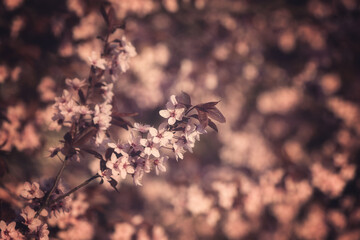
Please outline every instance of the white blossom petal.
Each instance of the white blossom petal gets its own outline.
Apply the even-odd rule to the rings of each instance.
[[[159,112],[160,116],[162,116],[164,118],[169,118],[170,116],[170,112],[167,110],[160,110]]]
[[[170,125],[174,125],[176,121],[177,120],[173,117],[170,117],[168,120],[168,124]]]

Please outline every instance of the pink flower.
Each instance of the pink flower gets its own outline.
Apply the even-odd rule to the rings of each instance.
[[[124,73],[130,68],[129,62],[129,58],[128,54],[127,54],[123,52],[122,52],[118,55],[117,60],[117,64],[120,68],[121,72],[125,72]]]
[[[112,172],[112,170],[110,169],[106,169],[103,171],[99,170],[98,172],[99,176],[103,179],[105,179],[109,181],[111,180]]]
[[[110,103],[111,103],[114,93],[113,90],[113,83],[109,83],[111,84],[106,84],[106,85],[101,87],[102,93],[105,99],[105,102]]]
[[[63,117],[64,121],[64,125],[67,126],[71,126],[71,124],[78,110],[78,106],[75,102],[75,101],[71,99],[71,100],[65,103],[60,105],[59,107],[60,113]]]
[[[93,111],[88,108],[87,106],[82,105],[77,108],[77,113],[81,115],[88,115],[93,114]]]
[[[90,65],[91,65],[98,68],[105,70],[106,66],[106,61],[99,56],[101,55],[96,52],[94,50],[91,54],[90,58],[89,56],[88,58]]]
[[[50,233],[48,229],[48,225],[47,224],[43,224],[38,231],[37,236],[38,234],[38,239],[41,240],[49,240],[49,233]]]
[[[131,43],[132,42],[127,41],[125,36],[123,36],[122,39],[121,43],[125,52],[127,53],[129,57],[135,57],[137,54],[135,48]]]
[[[120,44],[122,47],[118,53],[115,64],[113,62],[113,66],[118,67],[119,67],[120,71],[125,73],[130,67],[129,62],[130,58],[135,57],[137,54],[135,49],[132,44],[128,41],[126,40],[125,35],[122,39]],[[115,71],[117,70],[115,69],[114,69]]]
[[[176,120],[181,121],[183,117],[185,109],[183,105],[179,104],[178,103],[175,95],[173,95],[170,97],[170,101],[166,104],[166,110],[160,110],[159,113],[163,118],[168,118],[168,124],[170,125],[174,125],[176,121]]]
[[[130,174],[134,173],[134,169],[131,165],[129,161],[129,157],[126,155],[127,156],[122,156],[119,158],[118,159],[115,155],[111,155],[111,160],[106,163],[106,165],[108,168],[121,175],[122,178],[125,179],[128,173]]]
[[[144,174],[143,164],[142,166],[142,164],[138,164],[136,168],[135,167],[135,172],[133,178],[134,184],[137,185],[142,186],[141,181]]]
[[[108,145],[111,149],[112,147],[116,153],[124,155],[128,155],[127,151],[128,153],[130,146],[129,144],[121,144],[119,140],[117,144],[113,143],[108,143]]]
[[[132,131],[130,131],[130,137],[128,141],[128,142],[130,146],[131,147],[136,151],[141,151],[143,150],[143,146],[140,144],[141,136],[137,135],[136,132]]]
[[[7,225],[2,219],[0,222],[0,231],[1,229],[0,235],[0,239],[5,240],[17,240],[24,239],[24,236],[19,232],[15,229],[16,223],[14,222],[12,222]]]
[[[181,140],[178,141],[174,143],[173,144],[174,151],[177,162],[179,158],[182,159],[183,159],[184,156],[183,155],[186,151],[184,149],[184,145],[183,141],[179,141]]]
[[[135,122],[137,123],[134,123],[134,128],[133,128],[134,130],[139,132],[144,133],[148,132],[148,131],[150,127],[150,125],[147,125],[139,123]]]
[[[36,232],[42,223],[38,218],[34,218],[36,213],[31,207],[28,206],[24,209],[23,209],[21,214],[20,214],[24,219],[24,224],[27,225],[31,232]]]
[[[72,96],[69,92],[70,91],[64,90],[62,95],[61,97],[57,97],[55,98],[55,102],[54,107],[58,107],[63,104],[66,103],[71,100]]]
[[[122,223],[117,223],[115,226],[115,232],[111,235],[110,239],[113,240],[119,240],[119,239],[123,240],[127,240],[132,239],[132,236],[135,232],[135,228],[131,225],[129,223],[125,223],[126,222]]]
[[[163,157],[162,157],[155,159],[153,163],[155,167],[156,174],[159,175],[160,170],[162,172],[166,172],[166,167],[164,165],[164,161],[168,159],[168,158],[169,157],[165,156]]]
[[[161,123],[157,131],[155,128],[149,128],[149,132],[153,138],[153,142],[156,143],[160,143],[160,146],[165,146],[169,143],[173,136],[173,133],[169,131],[166,131],[166,123]]]
[[[159,151],[160,145],[157,143],[153,142],[153,140],[151,134],[149,134],[147,139],[142,139],[140,140],[140,144],[145,147],[144,152],[146,154],[149,156],[153,155],[155,157],[160,157],[160,153]]]
[[[44,194],[42,190],[40,190],[40,188],[39,184],[35,182],[31,184],[29,182],[25,182],[23,188],[23,189],[20,195],[25,198],[27,199],[40,198],[44,197]]]
[[[201,129],[200,125],[197,125],[193,122],[196,120],[190,119],[185,128],[185,136],[187,141],[190,142],[195,143],[196,139],[198,142],[200,139],[200,135],[206,132],[206,131]]]
[[[111,123],[111,118],[112,120],[111,113],[112,105],[107,103],[103,103],[105,104],[95,106],[95,112],[93,120],[94,124],[97,124],[99,129],[99,131],[97,133],[95,142],[98,145],[102,143],[106,135],[105,136],[105,131],[110,127]]]
[[[95,108],[95,112],[93,120],[94,124],[98,124],[100,130],[107,130],[110,125],[111,117],[111,113],[112,105],[110,104],[104,104],[100,105],[96,105]]]
[[[77,91],[81,88],[87,85],[86,79],[82,80],[77,79],[79,78],[70,79],[68,78],[64,81],[66,82],[66,86],[67,84],[72,90]]]

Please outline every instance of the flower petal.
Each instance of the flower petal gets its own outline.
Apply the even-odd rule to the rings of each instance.
[[[160,157],[160,153],[158,149],[154,148],[153,148],[151,152],[153,156],[158,157]]]
[[[160,110],[159,112],[160,116],[162,116],[164,118],[169,118],[170,116],[170,112],[167,110]]]
[[[150,135],[154,137],[157,136],[158,132],[155,128],[151,127],[150,129],[149,127],[149,131]]]
[[[170,125],[174,125],[176,121],[177,120],[173,117],[170,117],[168,120],[168,124]]]

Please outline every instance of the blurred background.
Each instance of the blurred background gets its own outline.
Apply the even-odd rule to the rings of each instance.
[[[360,4],[355,0],[276,0],[272,1],[260,0],[111,0],[118,19],[126,20],[126,31],[118,30],[113,37],[125,35],[134,45],[138,54],[132,61],[130,71],[123,75],[115,88],[115,107],[124,112],[139,112],[133,120],[157,126],[162,119],[158,114],[170,96],[185,91],[191,96],[193,103],[222,100],[217,106],[227,119],[227,123],[218,125],[219,134],[209,129],[196,146],[193,154],[188,153],[182,161],[168,160],[167,173],[157,176],[153,173],[145,176],[142,187],[135,187],[130,179],[121,183],[119,192],[94,184],[84,190],[78,197],[88,209],[72,221],[52,229],[52,238],[57,239],[324,239],[360,240],[360,172],[358,166],[360,155],[360,107]],[[13,192],[25,181],[32,181],[54,176],[58,170],[60,163],[56,158],[48,158],[47,148],[56,146],[65,131],[48,131],[52,113],[51,105],[55,97],[61,94],[66,78],[86,78],[89,72],[88,57],[92,51],[101,51],[102,43],[96,37],[105,33],[105,25],[99,10],[103,1],[85,0],[52,1],[44,0],[1,0],[0,5],[0,117],[0,135],[0,143],[7,141],[0,151],[0,163],[1,185]],[[64,181],[69,186],[75,186],[96,172],[96,163],[88,155],[68,169]],[[4,209],[15,209],[19,204],[4,188],[0,188],[0,219],[8,217]]]

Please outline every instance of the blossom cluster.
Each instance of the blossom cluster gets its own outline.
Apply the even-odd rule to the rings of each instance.
[[[78,78],[70,79],[66,79],[66,84],[68,88],[64,90],[61,97],[57,97],[53,106],[55,113],[52,119],[54,121],[50,127],[52,129],[58,129],[62,126],[66,126],[70,127],[72,124],[77,123],[83,127],[93,125],[97,128],[95,142],[98,147],[105,139],[105,132],[110,127],[112,108],[111,102],[114,95],[113,90],[114,83],[118,80],[119,74],[127,71],[129,67],[129,58],[136,56],[135,48],[124,37],[120,40],[106,44],[108,53],[103,56],[94,52],[89,57],[89,63],[91,66],[91,73],[88,79],[79,80]]]
[[[172,95],[169,102],[166,105],[166,109],[160,111],[160,115],[168,120],[160,124],[157,129],[149,125],[144,125],[139,123],[135,123],[133,128],[130,128],[129,138],[127,142],[120,142],[116,143],[112,142],[108,143],[108,149],[112,154],[106,162],[106,168],[100,170],[99,175],[108,180],[115,179],[119,176],[124,180],[128,174],[132,174],[135,185],[142,185],[141,182],[144,173],[149,173],[151,169],[155,169],[156,174],[166,171],[165,162],[169,159],[168,152],[169,150],[174,153],[176,160],[183,159],[185,151],[192,151],[196,141],[200,140],[200,135],[206,132],[206,131],[198,120],[196,116],[188,117],[189,109],[185,104],[178,101],[176,96]]]
[[[88,59],[90,70],[89,78],[83,79],[76,78],[65,80],[66,86],[60,97],[55,97],[55,102],[52,107],[54,112],[49,130],[58,130],[63,127],[69,128],[59,146],[50,148],[50,157],[58,157],[63,164],[56,178],[41,182],[25,183],[20,194],[25,203],[17,222],[0,222],[0,239],[19,239],[32,238],[44,240],[49,239],[49,225],[56,226],[60,229],[79,223],[91,229],[88,223],[79,221],[78,217],[86,211],[87,205],[81,195],[74,202],[69,195],[96,178],[101,178],[101,183],[107,181],[115,190],[119,181],[126,178],[128,174],[132,176],[135,184],[140,186],[144,174],[154,169],[157,175],[166,171],[166,163],[172,152],[177,160],[183,158],[186,151],[192,152],[196,141],[200,141],[200,135],[206,132],[207,125],[217,131],[217,127],[211,119],[221,122],[225,122],[225,118],[215,106],[219,102],[210,102],[196,105],[192,105],[190,96],[184,92],[178,96],[172,95],[165,108],[158,113],[166,120],[156,128],[149,125],[137,123],[132,124],[123,118],[134,115],[114,111],[113,106],[114,87],[119,79],[121,73],[125,73],[130,68],[129,59],[136,56],[136,51],[132,44],[124,38],[109,41],[109,35],[122,26],[117,26],[112,19],[112,9],[103,16],[109,27],[107,35],[101,39],[104,43],[103,53],[92,52]],[[97,174],[84,183],[66,192],[61,180],[61,176],[69,160],[80,161],[80,154],[85,152],[93,155],[100,160],[100,168]],[[109,128],[113,124],[128,130],[129,136],[127,142],[115,141],[110,139]],[[70,229],[57,234],[62,238],[66,238],[70,235],[74,235]]]

